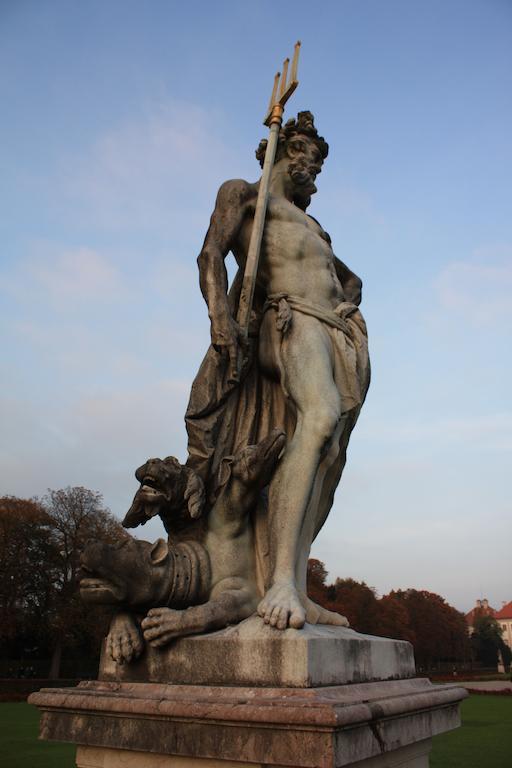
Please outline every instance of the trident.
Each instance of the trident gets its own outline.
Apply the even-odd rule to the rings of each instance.
[[[280,130],[282,123],[285,104],[298,85],[297,72],[299,52],[301,44],[299,40],[295,45],[290,77],[287,84],[289,58],[284,59],[282,75],[277,71],[274,80],[273,89],[264,123],[270,130],[268,142],[266,148],[264,162],[255,211],[253,224],[240,296],[237,320],[246,338],[248,337],[249,324],[254,294],[264,226],[269,196],[270,175],[274,164]]]

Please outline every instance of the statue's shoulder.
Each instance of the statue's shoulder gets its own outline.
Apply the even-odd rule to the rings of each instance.
[[[224,182],[219,188],[217,196],[217,206],[220,207],[237,205],[241,206],[250,202],[253,198],[257,197],[258,187],[256,183],[251,183],[241,179],[231,179]]]

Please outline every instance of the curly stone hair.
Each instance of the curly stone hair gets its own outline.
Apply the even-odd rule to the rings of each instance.
[[[285,148],[288,141],[299,135],[303,135],[312,139],[315,143],[321,154],[323,161],[327,157],[329,148],[327,143],[321,135],[320,137],[314,123],[314,115],[309,111],[298,112],[297,119],[292,118],[286,122],[280,131],[276,156],[276,163],[282,156]],[[255,153],[261,167],[263,167],[267,144],[267,139],[262,139]]]

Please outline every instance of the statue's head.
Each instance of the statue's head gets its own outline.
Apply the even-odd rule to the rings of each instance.
[[[320,173],[324,161],[328,154],[328,143],[319,135],[314,123],[314,115],[308,111],[298,112],[297,119],[293,118],[287,121],[280,131],[275,163],[276,165],[281,162],[286,163],[288,172],[293,182],[294,188],[294,203],[305,210],[309,204],[312,195],[317,191],[314,183],[316,176]],[[268,140],[262,139],[256,152],[256,156],[262,168]]]

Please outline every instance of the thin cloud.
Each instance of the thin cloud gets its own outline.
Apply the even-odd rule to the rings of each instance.
[[[24,398],[0,398],[0,414],[3,428],[0,443],[0,463],[2,467],[2,486],[0,493],[24,496],[39,495],[48,487],[56,488],[71,485],[83,485],[102,492],[109,507],[118,515],[122,515],[136,485],[132,472],[149,456],[175,454],[183,460],[186,443],[183,415],[188,397],[188,383],[179,379],[148,381],[146,388],[75,399],[67,406],[57,402],[40,409]],[[23,450],[23,462],[18,459]]]
[[[512,246],[496,249],[480,249],[475,252],[475,260],[465,261],[456,261],[449,263],[443,268],[436,281],[435,286],[441,309],[464,320],[474,326],[489,326],[509,318],[512,314]]]
[[[87,247],[79,247],[56,255],[53,259],[42,261],[33,261],[26,263],[24,271],[25,275],[45,291],[47,295],[60,302],[68,302],[97,300],[106,298],[111,299],[113,294],[118,293],[121,282],[121,276],[117,269],[99,252]]]
[[[367,441],[373,441],[407,445],[428,442],[429,445],[435,443],[439,449],[443,445],[460,444],[466,446],[474,445],[479,450],[512,451],[512,412],[507,411],[483,416],[473,415],[467,418],[451,418],[416,421],[411,420],[403,423],[380,421],[366,422],[361,428],[359,433],[361,438]]]
[[[230,167],[237,168],[233,153],[225,137],[225,125],[220,113],[191,104],[170,100],[164,103],[154,104],[136,117],[115,126],[100,136],[83,156],[67,158],[60,183],[64,192],[71,200],[80,200],[80,211],[101,226],[118,230],[149,229],[167,233],[172,232],[178,237],[185,235],[187,229],[197,226],[206,228],[208,210],[212,203],[212,195]]]
[[[89,308],[93,303],[109,301],[122,296],[125,290],[124,280],[122,274],[107,256],[87,246],[67,247],[63,244],[36,242],[30,246],[31,254],[10,267],[6,267],[2,276],[2,287],[4,292],[21,305],[48,304],[53,310],[66,311],[86,303]]]

